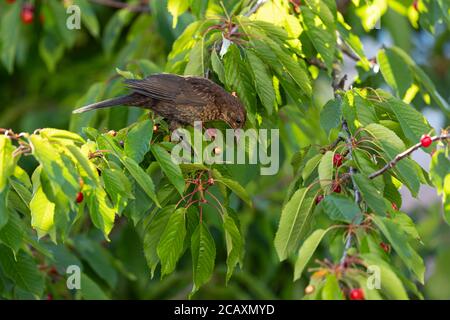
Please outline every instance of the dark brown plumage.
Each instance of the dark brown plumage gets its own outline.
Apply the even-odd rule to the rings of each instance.
[[[221,87],[213,82],[205,78],[195,77],[186,77],[170,74],[155,74],[141,80],[129,79],[124,82],[132,92],[128,95],[103,101],[89,105],[73,111],[73,113],[80,113],[96,109],[122,105],[133,106],[151,109],[157,114],[165,118],[169,121],[171,131],[182,125],[191,125],[196,121],[209,122],[207,121],[221,120],[225,122],[234,129],[243,128],[246,120],[246,113],[244,107],[237,97],[227,92]]]

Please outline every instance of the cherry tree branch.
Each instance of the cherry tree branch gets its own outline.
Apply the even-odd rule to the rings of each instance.
[[[414,152],[422,147],[422,144],[419,142],[398,155],[384,166],[384,167],[368,176],[371,180],[381,175],[390,169],[394,167],[398,162],[412,154]],[[450,140],[450,135],[448,132],[444,131],[441,135],[432,137],[431,140],[433,142],[446,140]]]

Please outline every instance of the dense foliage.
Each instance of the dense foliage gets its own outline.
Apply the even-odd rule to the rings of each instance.
[[[349,299],[403,299],[424,297],[425,269],[422,247],[428,243],[447,242],[450,219],[450,185],[449,134],[444,127],[434,130],[421,111],[427,104],[448,119],[450,112],[448,97],[442,96],[450,81],[448,47],[450,39],[450,8],[447,0],[305,1],[198,0],[138,1],[119,2],[121,9],[104,7],[101,1],[19,1],[0,2],[2,81],[0,96],[5,107],[0,114],[0,135],[0,295],[4,298],[150,298],[173,297]],[[140,78],[160,72],[209,77],[230,92],[235,91],[247,109],[247,128],[280,129],[280,172],[275,176],[260,176],[259,165],[199,164],[175,164],[169,155],[175,143],[170,142],[167,124],[157,115],[139,109],[117,108],[70,116],[71,109],[124,93],[122,78]],[[427,226],[417,226],[411,216],[402,211],[401,187],[407,188],[413,197],[418,197],[421,185],[432,186],[443,199],[442,215],[430,212]],[[410,53],[412,45],[407,39],[416,29],[436,40],[433,55],[435,70],[422,67]],[[361,37],[375,36],[383,30],[390,33],[395,45],[380,48],[375,56],[366,56]],[[71,264],[81,267],[81,291],[66,288],[67,269]],[[68,30],[66,25],[73,4],[81,10],[81,30]],[[431,156],[430,168],[423,168],[410,156],[420,148]],[[381,289],[369,290],[372,265],[380,268]],[[428,290],[429,297],[450,297],[450,288]],[[355,79],[348,79],[343,69],[352,60],[358,73]],[[35,110],[28,118],[20,114],[28,108]],[[449,264],[447,249],[444,266]]]

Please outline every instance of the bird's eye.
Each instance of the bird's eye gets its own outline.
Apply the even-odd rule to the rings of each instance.
[[[237,120],[236,118],[236,123],[238,124],[242,124],[240,123],[242,122],[240,118],[238,118]]]

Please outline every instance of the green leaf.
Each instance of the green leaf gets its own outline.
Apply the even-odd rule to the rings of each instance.
[[[297,190],[283,209],[281,215],[279,225],[274,242],[276,250],[280,260],[283,261],[296,250],[300,244],[301,239],[304,235],[309,224],[313,206],[317,195],[317,188],[311,187]]]
[[[301,172],[301,176],[304,181],[306,181],[311,175],[318,166],[320,163],[323,156],[320,152],[319,154],[314,155],[312,158],[307,161],[303,168]]]
[[[116,68],[116,70],[117,74],[126,79],[135,79],[136,77],[131,71],[123,70],[119,69],[121,68]]]
[[[209,281],[213,273],[216,254],[216,250],[214,241],[205,223],[200,222],[193,234],[191,240],[191,247],[193,267],[193,275],[194,285],[191,292],[191,296],[204,284]]]
[[[144,158],[145,154],[150,150],[150,144],[153,134],[153,122],[147,119],[136,124],[129,130],[124,141],[124,146],[125,154],[134,160],[138,163],[141,163]]]
[[[42,295],[44,288],[44,279],[38,271],[38,266],[31,256],[21,250],[15,258],[10,249],[3,245],[0,245],[0,266],[5,276],[12,280],[16,286],[31,293],[35,296],[38,297]]]
[[[327,102],[321,111],[320,116],[320,124],[322,128],[326,131],[327,135],[329,134],[330,130],[338,127],[340,123],[341,115],[342,111],[341,110],[341,106],[342,102],[337,99],[332,99]]]
[[[256,91],[258,94],[264,107],[265,107],[268,114],[271,115],[274,107],[276,103],[275,91],[274,91],[272,79],[268,72],[267,67],[259,57],[251,51],[247,51],[246,54],[253,72],[256,86]]]
[[[39,130],[39,134],[43,137],[47,139],[52,142],[55,142],[67,144],[71,144],[76,143],[83,144],[86,142],[85,141],[81,136],[76,133],[70,131],[52,128],[44,128]]]
[[[291,56],[282,49],[272,40],[268,39],[268,43],[271,48],[274,52],[284,67],[286,71],[300,88],[306,96],[311,97],[312,93],[312,86],[308,74],[304,65],[297,61]]]
[[[397,275],[391,268],[389,264],[374,254],[361,254],[363,260],[369,265],[375,266],[379,268],[381,279],[380,278],[381,289],[390,299],[401,300],[408,300],[408,296],[402,282]],[[375,274],[372,275],[375,276]]]
[[[102,40],[102,44],[104,49],[107,54],[111,54],[119,38],[121,33],[124,28],[129,22],[133,16],[133,13],[126,9],[123,9],[116,12],[108,22],[105,27],[103,34]]]
[[[172,273],[175,269],[177,263],[183,251],[183,247],[186,233],[186,208],[179,208],[174,212],[172,213],[161,237],[157,247],[157,253],[161,263],[161,276]]]
[[[237,181],[221,176],[217,178],[215,178],[215,182],[219,183],[224,185],[234,193],[242,200],[250,206],[252,206],[252,201],[246,190]]]
[[[205,63],[204,59],[205,53],[204,42],[204,38],[201,38],[201,40],[197,42],[190,52],[188,61],[184,71],[184,75],[189,76],[198,76],[203,77],[205,74]]]
[[[375,138],[375,142],[380,146],[383,151],[385,160],[389,161],[395,158],[400,153],[407,149],[401,139],[391,130],[379,124],[371,124],[366,127],[366,131],[370,133]],[[405,184],[411,192],[413,196],[417,196],[420,186],[420,181],[417,175],[416,169],[416,165],[410,158],[405,158],[400,161],[397,164],[392,170],[397,174],[399,179]]]
[[[433,184],[436,188],[438,193],[441,194],[444,192],[444,183],[446,176],[450,174],[450,160],[447,155],[445,150],[441,149],[435,152],[432,158],[430,165],[430,177]]]
[[[335,50],[336,52],[336,28],[333,17],[331,13],[322,1],[308,0],[309,7],[302,8],[302,15],[305,28],[305,32],[324,61],[330,74],[333,68]]]
[[[156,215],[150,222],[146,228],[143,245],[144,249],[144,253],[147,263],[147,264],[151,271],[151,277],[153,278],[155,270],[159,262],[159,258],[157,252],[157,247],[163,233],[171,216],[175,209],[175,205],[170,205],[160,210]]]
[[[138,184],[145,192],[155,203],[159,208],[160,205],[157,197],[155,191],[155,187],[153,182],[150,176],[131,158],[124,156],[121,160],[124,165],[128,171]]]
[[[122,171],[117,169],[103,169],[102,174],[102,178],[104,182],[105,189],[109,195],[113,202],[115,206],[115,210],[120,214],[127,204],[127,199],[133,199],[134,197],[131,191],[131,183]]]
[[[406,65],[400,56],[394,51],[390,49],[383,49],[378,52],[377,60],[380,66],[380,69],[387,83],[398,93],[400,98],[404,98],[405,94],[412,84],[412,75],[410,69],[407,64]]]
[[[327,151],[323,157],[322,157],[318,167],[319,179],[321,187],[325,190],[327,190],[326,188],[332,184],[333,180],[333,162],[334,152],[332,151]]]
[[[15,165],[16,163],[15,159],[12,154],[14,152],[15,148],[12,143],[11,140],[4,135],[1,135],[0,138],[0,193],[4,190],[7,184],[9,178],[14,172]]]
[[[7,206],[7,201],[9,192],[10,192],[9,188],[10,187],[6,188],[2,191],[0,191],[0,230],[6,225],[9,219],[9,213],[8,215],[9,210]]]
[[[226,85],[230,88],[236,91],[239,98],[244,104],[247,110],[255,110],[256,100],[256,96],[252,77],[248,69],[248,64],[242,60],[238,49],[236,45],[232,44],[228,50],[224,57],[224,62]],[[252,112],[247,112],[249,117],[253,116]]]
[[[76,37],[77,33],[72,30],[68,28],[66,23],[67,17],[66,9],[61,2],[50,1],[46,3],[49,8],[55,24],[54,28],[58,33],[61,39],[65,44],[66,47],[72,47],[76,41]]]
[[[227,212],[223,217],[223,224],[225,232],[225,236],[227,251],[227,269],[226,282],[228,282],[232,275],[236,266],[239,262],[242,255],[243,249],[243,239],[239,229],[234,220]]]
[[[115,288],[118,282],[118,276],[117,272],[112,263],[112,258],[110,254],[99,242],[89,238],[85,235],[78,235],[74,240],[74,248],[88,264],[96,274],[108,284],[111,289]]]
[[[64,161],[59,150],[53,147],[51,143],[49,143],[48,139],[44,139],[37,135],[31,135],[29,139],[31,143],[33,154],[43,167],[43,170],[49,178],[52,184],[57,184],[63,191],[66,197],[70,199],[75,199],[76,194],[79,190],[78,175],[73,165],[69,166],[70,162]]]
[[[433,99],[446,115],[449,116],[450,114],[450,107],[446,100],[440,95],[436,88],[434,84],[426,73],[419,67],[417,65],[414,61],[406,52],[401,49],[397,47],[394,47],[390,49],[398,55],[398,56],[402,58],[404,62],[410,67],[417,80],[428,92]]]
[[[443,201],[444,213],[444,217],[447,223],[450,224],[450,161],[444,150],[439,150],[433,155],[430,167],[430,177],[433,184],[436,187],[438,194],[442,195]]]
[[[98,20],[92,7],[88,1],[86,0],[74,0],[74,4],[79,6],[82,13],[81,15],[81,19],[83,23],[86,27],[92,36],[96,38],[100,35],[99,34],[100,29]]]
[[[336,277],[336,275],[332,274],[327,275],[327,276],[325,280],[325,284],[322,290],[322,299],[325,300],[345,300],[344,294],[343,293],[340,288],[339,283]]]
[[[423,134],[428,134],[431,130],[431,128],[424,116],[418,111],[411,106],[398,99],[389,95],[384,98],[382,102],[376,103],[376,105],[381,107],[386,110],[390,110],[396,116],[399,123],[406,137],[409,141],[411,145],[413,145],[419,142]],[[381,91],[376,91],[379,92],[383,94]]]
[[[55,232],[54,220],[55,208],[55,204],[48,199],[41,186],[40,185],[34,194],[32,199],[30,203],[31,219],[31,225],[37,232],[39,239],[46,235],[50,233],[53,240],[56,237]]]
[[[173,23],[172,27],[175,28],[177,24],[178,20],[178,17],[186,11],[189,7],[189,1],[183,0],[168,0],[167,7],[168,5],[168,11],[172,14],[173,18]]]
[[[88,197],[88,204],[90,216],[92,221],[94,225],[104,233],[105,238],[109,240],[108,236],[113,227],[115,218],[116,211],[108,197],[106,191],[101,187],[95,187]]]
[[[185,185],[184,177],[180,168],[178,164],[173,161],[171,155],[163,148],[159,145],[153,145],[151,150],[162,170],[170,182],[174,185],[178,192],[182,195],[184,191]]]
[[[376,216],[372,216],[374,222],[388,240],[396,252],[403,261],[408,268],[413,272],[422,285],[424,282],[424,278],[425,268],[423,260],[411,246],[408,242],[407,236],[401,226],[390,220],[391,219]]]
[[[23,243],[24,233],[24,229],[19,216],[14,212],[10,211],[8,222],[3,228],[0,228],[0,242],[1,242],[13,250],[13,251],[16,256],[18,252]]]
[[[96,283],[89,277],[84,273],[81,273],[80,285],[81,287],[81,293],[82,297],[86,300],[108,300],[108,297],[98,284]]]
[[[330,229],[323,230],[325,229],[317,229],[310,235],[308,237],[303,243],[299,250],[297,258],[295,264],[294,277],[294,281],[300,279],[301,276],[306,266],[319,245],[321,241],[325,235]]]
[[[9,10],[2,15],[1,28],[1,39],[0,43],[2,44],[1,60],[9,73],[13,73],[14,63],[17,54],[17,50],[21,39],[21,22],[19,17],[21,8],[21,3],[17,1],[15,3],[9,6]]]
[[[226,83],[225,74],[225,70],[222,62],[217,54],[216,50],[213,50],[211,54],[211,61],[212,67],[214,71],[217,75],[221,83],[222,82],[224,84]]]
[[[397,211],[393,217],[392,216],[392,221],[401,226],[402,230],[407,234],[413,239],[416,240],[420,240],[420,236],[417,229],[415,224],[411,217],[406,214],[402,212]]]
[[[326,213],[332,220],[344,222],[349,223],[355,222],[355,218],[357,217],[360,212],[359,207],[355,203],[355,202],[348,198],[342,195],[337,195],[333,194],[325,197],[323,201],[323,205]]]
[[[382,192],[376,188],[372,181],[363,174],[354,174],[353,178],[367,205],[379,215],[385,216],[387,209],[386,204],[384,200]]]
[[[45,63],[47,67],[50,72],[54,72],[57,64],[63,57],[64,53],[64,44],[55,36],[53,32],[51,33],[47,33],[42,37],[39,42],[39,53]]]
[[[73,145],[68,144],[66,147],[76,159],[78,163],[83,169],[92,181],[96,184],[98,184],[98,179],[99,181],[97,170],[96,172],[96,167],[91,163],[86,155],[82,153],[82,151],[77,147]]]

